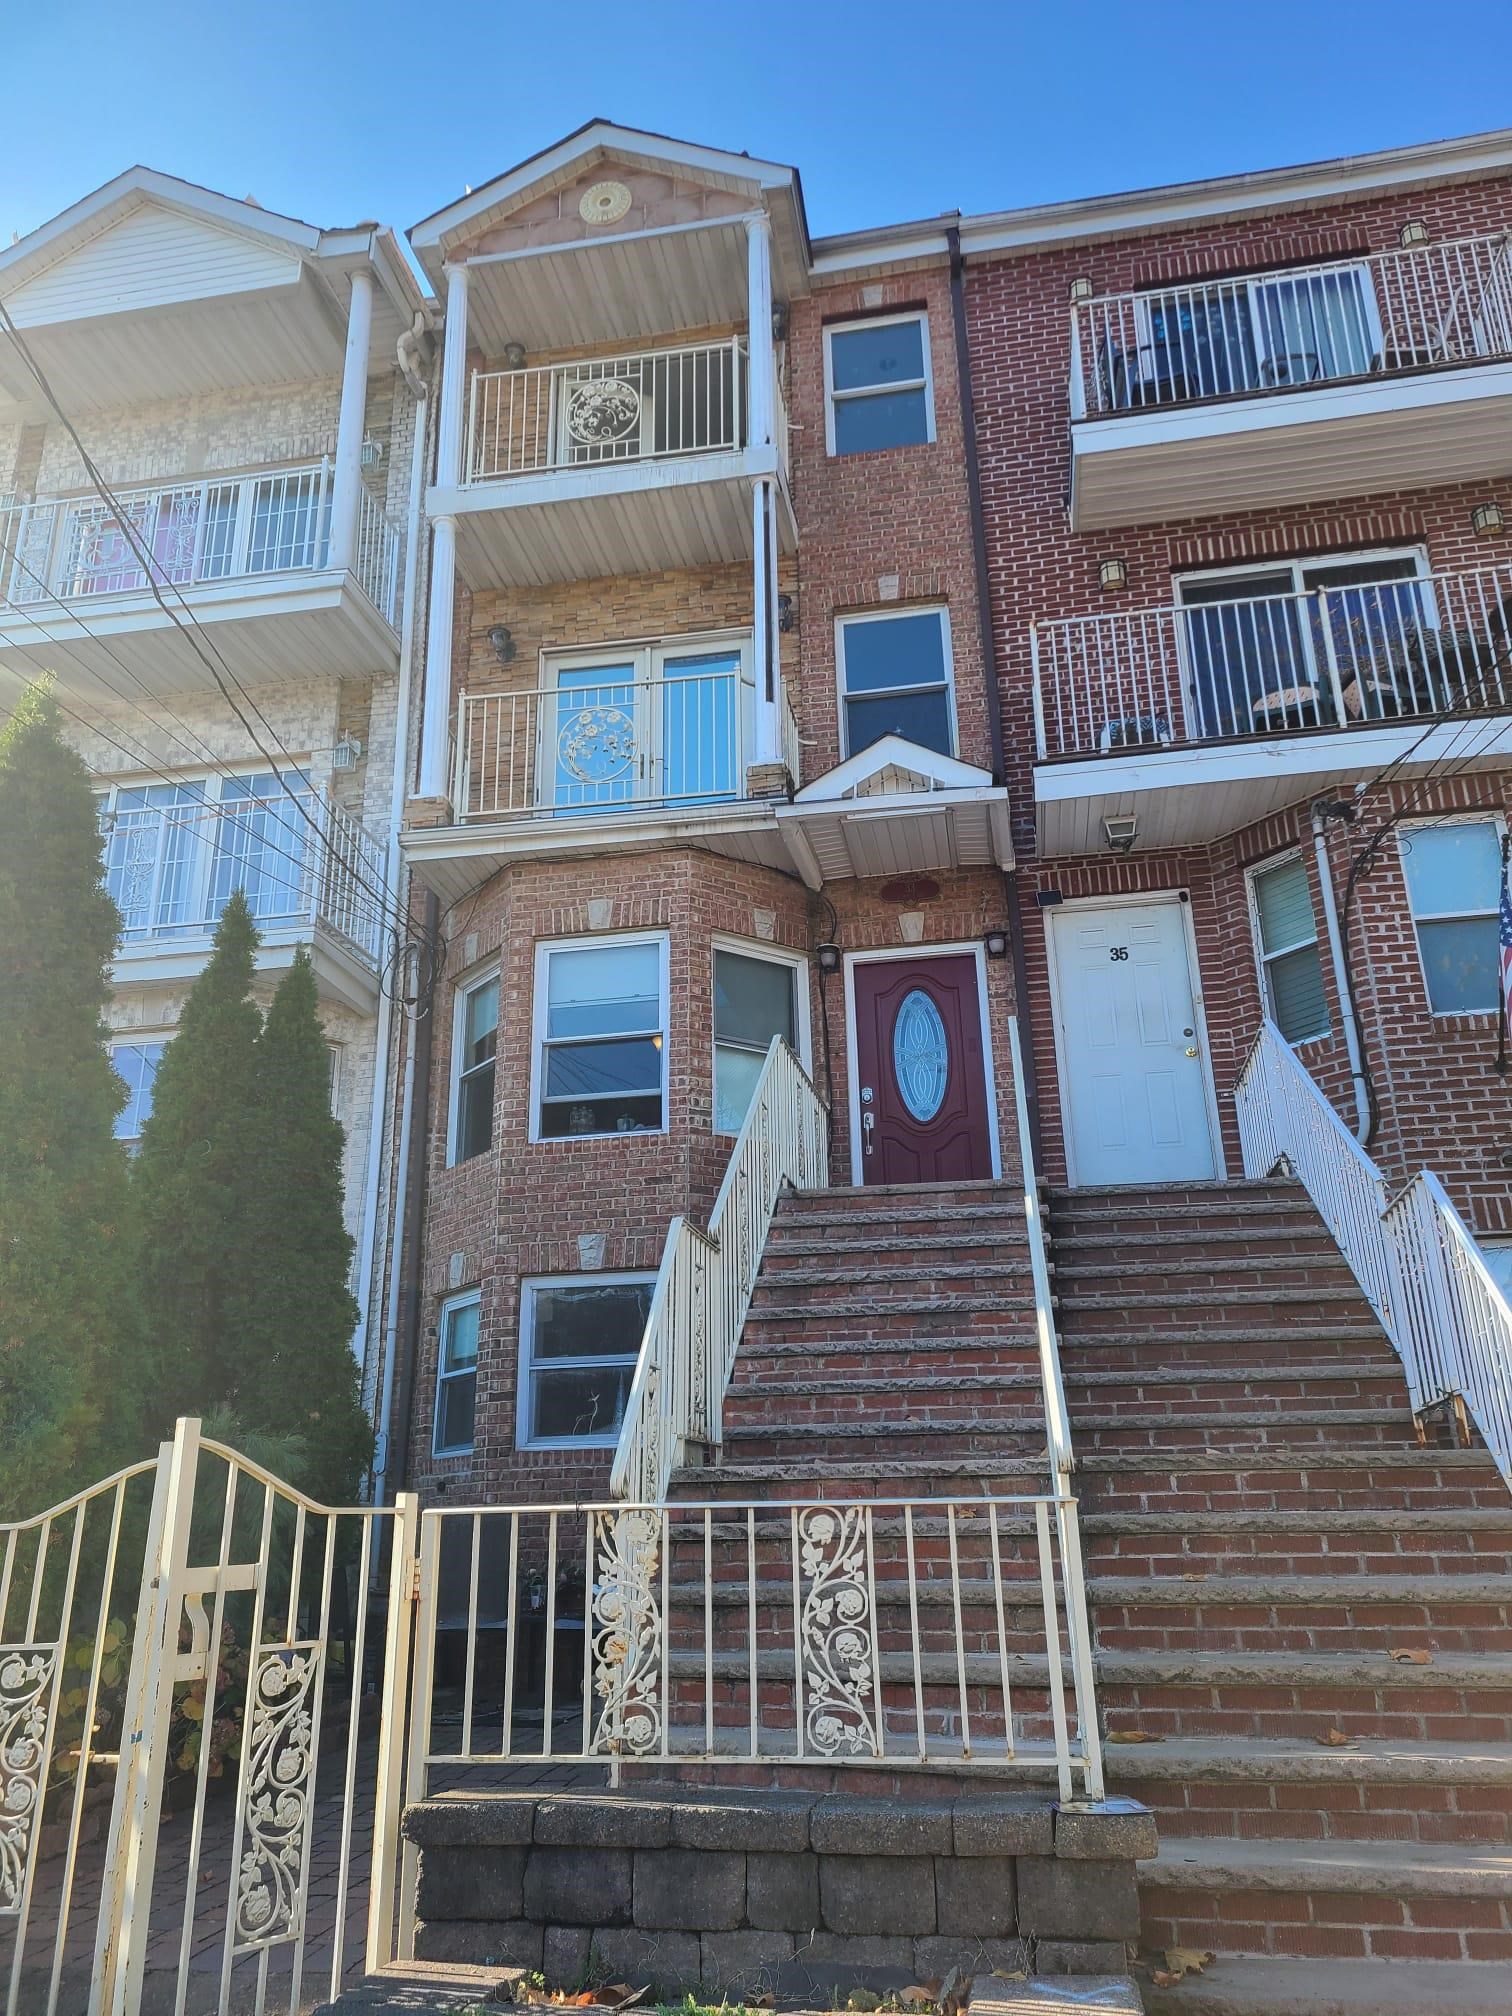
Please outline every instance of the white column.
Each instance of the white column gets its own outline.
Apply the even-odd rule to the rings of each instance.
[[[443,515],[432,519],[432,563],[428,612],[420,765],[418,789],[421,798],[446,798],[449,794],[450,729],[452,706],[452,634],[455,596],[456,532],[454,517]]]
[[[329,564],[334,568],[351,569],[356,564],[361,476],[361,452],[364,430],[374,291],[372,272],[364,269],[353,272],[342,381],[331,502]]]
[[[770,444],[774,438],[775,410],[775,349],[772,333],[771,237],[769,220],[764,213],[747,219],[748,283],[749,401],[749,442],[754,448]]]
[[[447,267],[447,287],[438,427],[437,486],[443,489],[458,487],[463,480],[463,445],[465,436],[468,269],[465,265]]]

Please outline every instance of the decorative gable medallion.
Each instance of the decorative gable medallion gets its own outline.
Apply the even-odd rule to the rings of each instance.
[[[609,225],[620,221],[630,209],[631,192],[624,183],[614,180],[606,180],[592,184],[582,195],[578,207],[580,217],[587,224]]]

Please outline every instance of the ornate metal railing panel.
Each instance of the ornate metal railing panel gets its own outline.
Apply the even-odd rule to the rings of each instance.
[[[1264,1022],[1234,1091],[1247,1174],[1265,1177],[1284,1160],[1309,1193],[1402,1361],[1414,1408],[1417,1412],[1446,1403],[1461,1403],[1484,1438],[1504,1478],[1512,1484],[1512,1308],[1492,1277],[1476,1241],[1434,1174],[1424,1169],[1392,1200],[1378,1168],[1348,1130],[1273,1023]]]

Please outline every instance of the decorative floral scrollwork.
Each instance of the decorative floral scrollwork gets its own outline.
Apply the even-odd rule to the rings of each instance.
[[[592,1606],[594,1691],[603,1703],[595,1722],[591,1749],[600,1752],[643,1756],[659,1744],[663,1723],[659,1653],[661,1621],[655,1585],[663,1539],[661,1515],[645,1508],[599,1514],[596,1574]]]
[[[561,720],[558,730],[558,752],[561,766],[569,775],[585,783],[597,785],[616,781],[629,773],[637,757],[637,741],[634,718],[628,711],[610,704],[579,708]]]
[[[249,1682],[249,1745],[244,1785],[248,1845],[242,1855],[235,1882],[235,1930],[239,1951],[299,1938],[303,1915],[301,1875],[309,1823],[315,1764],[311,1703],[321,1675],[321,1645],[309,1644],[266,1649],[259,1655]]]
[[[638,429],[642,403],[640,390],[626,379],[606,377],[586,381],[571,388],[566,398],[565,423],[569,438],[580,445],[597,447],[620,443],[630,438]]]
[[[870,1704],[874,1700],[875,1648],[863,1508],[815,1506],[799,1516],[800,1634],[805,1679],[804,1736],[807,1751],[821,1755],[880,1754]]]
[[[19,1914],[30,1858],[35,1850],[48,1751],[48,1721],[57,1651],[53,1646],[0,1646],[0,1918]]]
[[[707,1310],[709,1291],[707,1252],[701,1241],[694,1241],[691,1259],[691,1336],[690,1340],[691,1386],[690,1428],[694,1437],[705,1438],[709,1433],[709,1402],[707,1356]]]

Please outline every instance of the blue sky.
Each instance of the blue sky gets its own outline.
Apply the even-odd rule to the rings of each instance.
[[[374,216],[401,228],[596,115],[795,163],[801,171],[816,234],[961,208],[977,211],[1359,151],[1512,123],[1512,8],[1507,1],[1268,0],[1263,4],[1080,0],[975,5],[959,0],[835,0],[569,5],[560,0],[454,0],[450,7],[385,0],[263,0],[254,8],[180,0],[62,0],[51,9],[12,7],[6,24],[7,108],[0,130],[0,243],[23,233],[136,160],[331,226]]]

